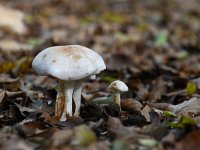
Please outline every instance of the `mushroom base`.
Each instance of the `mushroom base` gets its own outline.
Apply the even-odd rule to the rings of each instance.
[[[65,88],[65,82],[59,81],[58,89],[57,94],[55,108],[55,117],[56,115],[59,119],[60,118],[62,114],[64,109],[65,95],[65,90],[66,86]]]

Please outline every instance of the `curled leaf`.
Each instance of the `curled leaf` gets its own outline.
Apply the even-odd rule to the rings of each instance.
[[[173,113],[177,114],[188,113],[188,112],[195,113],[199,113],[200,111],[200,100],[195,97],[193,98],[192,98],[189,100],[188,100],[176,105],[172,105],[171,109]]]
[[[177,116],[177,115],[169,111],[163,111],[163,115],[167,117],[171,117],[176,118]]]
[[[180,119],[176,120],[173,122],[169,122],[167,123],[169,127],[178,128],[183,128],[187,125],[195,125],[196,124],[196,120],[192,118],[188,117],[182,115]]]

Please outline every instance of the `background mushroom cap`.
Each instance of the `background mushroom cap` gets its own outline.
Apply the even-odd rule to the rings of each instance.
[[[127,85],[123,82],[119,80],[115,80],[117,81],[113,81],[109,86],[109,88],[113,91],[117,91],[124,92],[128,91],[128,89]]]
[[[38,74],[43,75],[50,75],[62,80],[78,80],[86,77],[90,75],[99,74],[102,70],[106,69],[106,66],[102,58],[99,54],[92,50],[83,46],[77,45],[67,45],[65,46],[58,46],[50,47],[40,52],[35,58],[32,63],[33,68]]]

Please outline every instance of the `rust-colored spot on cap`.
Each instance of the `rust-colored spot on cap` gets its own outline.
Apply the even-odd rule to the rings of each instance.
[[[45,59],[47,54],[46,54],[44,55],[43,55],[42,59]]]
[[[63,47],[61,50],[63,54],[64,52],[64,56],[65,55],[71,56],[74,61],[76,61],[80,60],[82,56],[80,54],[80,50],[77,50],[70,46],[68,47]]]
[[[53,60],[52,63],[55,63],[56,61],[57,60]]]
[[[62,47],[61,50],[62,52],[67,53],[72,53],[74,50],[70,47]]]
[[[76,62],[77,61],[81,59],[81,56],[79,55],[74,55],[73,58]]]

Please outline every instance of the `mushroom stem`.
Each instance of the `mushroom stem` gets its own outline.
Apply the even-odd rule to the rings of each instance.
[[[115,92],[114,95],[114,100],[113,98],[114,102],[114,103],[118,104],[121,108],[120,99],[120,92]]]
[[[64,97],[64,102],[62,102],[63,107],[62,112],[60,119],[60,121],[65,121],[68,113],[69,116],[72,116],[73,112],[72,107],[72,96],[74,88],[74,81],[68,80],[70,81],[61,81],[60,79],[60,82],[65,82],[61,84],[64,84],[64,88],[65,88],[64,92],[65,98]]]
[[[75,110],[74,114],[75,116],[79,116],[80,113],[81,99],[82,83],[82,80],[79,80],[75,82],[74,88],[73,97],[75,104],[76,108],[75,106]]]
[[[66,88],[65,83],[65,81],[59,80],[58,88],[56,100],[55,109],[55,117],[56,115],[59,119],[61,116],[64,108],[65,94],[65,86]]]

